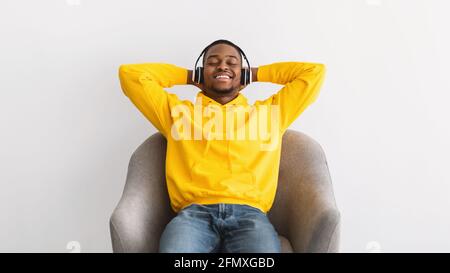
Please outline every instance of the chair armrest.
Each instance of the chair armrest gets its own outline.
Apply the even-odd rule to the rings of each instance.
[[[280,178],[273,217],[281,233],[287,237],[292,246],[294,252],[337,252],[339,248],[340,222],[340,214],[335,201],[330,173],[324,152],[320,144],[305,134],[289,130],[283,138],[283,156],[280,168]],[[276,215],[284,215],[283,219]]]
[[[133,154],[129,163],[126,181],[122,196],[118,204],[110,218],[110,229],[113,248],[113,252],[157,252],[159,247],[159,242],[160,236],[165,226],[170,220],[175,215],[171,210],[165,182],[165,158],[166,140],[162,135],[157,133],[150,137],[143,143],[138,148]]]

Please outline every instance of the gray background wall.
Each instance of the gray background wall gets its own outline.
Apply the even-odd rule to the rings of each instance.
[[[382,252],[450,251],[449,186],[448,157],[450,150],[449,96],[448,69],[450,44],[446,29],[450,22],[447,12],[450,6],[449,1],[399,0],[242,1],[163,1],[49,0],[45,1],[3,0],[0,4],[0,115],[1,132],[0,151],[0,252],[7,252],[107,252],[111,251],[108,220],[122,193],[129,157],[137,146],[156,130],[133,106],[120,89],[117,74],[120,63],[165,62],[191,68],[202,49],[213,40],[224,38],[234,41],[245,51],[253,66],[282,61],[324,62],[329,70],[319,98],[291,127],[306,133],[321,143],[327,155],[339,207],[342,212],[342,252]],[[282,86],[266,83],[254,83],[243,91],[250,101],[268,97]],[[198,89],[192,86],[176,86],[169,90],[184,99],[194,99]]]

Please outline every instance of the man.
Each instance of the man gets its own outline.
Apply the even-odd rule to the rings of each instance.
[[[241,91],[245,87],[241,83],[243,63],[240,48],[228,40],[217,40],[205,48],[203,58],[203,82],[192,81],[192,70],[165,63],[150,63],[121,65],[119,71],[122,90],[142,113],[167,139],[166,180],[172,209],[178,213],[167,225],[161,237],[159,252],[170,252],[280,252],[281,248],[277,233],[267,216],[275,197],[281,150],[281,137],[289,126],[317,97],[324,78],[325,68],[324,64],[300,62],[281,62],[251,68],[252,82],[269,82],[284,85],[277,93],[250,106]],[[179,98],[163,89],[182,84],[191,84],[200,88],[194,103]]]

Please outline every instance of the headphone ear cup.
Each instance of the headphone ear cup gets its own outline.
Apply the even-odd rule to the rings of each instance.
[[[246,70],[247,69],[243,68],[241,70],[241,82],[240,80],[241,85],[244,85],[245,87],[246,83],[246,78],[245,80],[246,74]]]
[[[194,81],[195,83],[199,83],[200,67],[196,67],[194,73]]]
[[[251,73],[250,68],[246,68],[246,85],[249,85],[251,82]]]
[[[199,83],[201,84],[205,83],[204,82],[203,67],[198,67]]]
[[[246,85],[250,84],[250,70],[247,68],[242,68],[241,71],[241,85],[247,86]]]
[[[196,67],[195,70],[192,72],[194,73],[193,78],[193,82],[197,83],[198,79],[198,70]]]

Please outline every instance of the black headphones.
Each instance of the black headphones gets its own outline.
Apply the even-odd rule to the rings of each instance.
[[[210,47],[216,44],[223,42],[226,44],[231,44],[237,48],[246,61],[248,66],[241,69],[241,85],[244,85],[244,87],[251,83],[252,78],[252,74],[251,67],[247,58],[245,54],[238,46],[231,42],[226,40],[219,40],[214,42],[208,46],[203,50],[195,63],[194,70],[192,74],[192,81],[196,83],[204,83],[204,73],[203,75],[204,68],[200,66],[201,67],[197,67],[197,64],[199,60]]]

